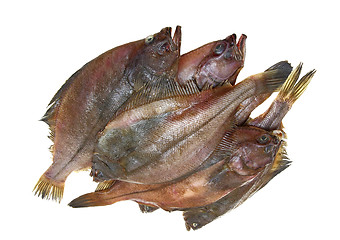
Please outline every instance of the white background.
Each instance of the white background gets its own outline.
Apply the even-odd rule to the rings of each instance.
[[[1,235],[9,239],[72,239],[210,239],[214,238],[233,239],[339,239],[339,172],[340,168],[338,111],[339,107],[339,42],[339,8],[335,1],[216,1],[212,0],[200,1],[125,1],[120,2],[108,1],[57,1],[53,4],[46,1],[4,1],[0,4],[0,36],[1,158]],[[38,121],[45,111],[48,103],[54,94],[69,76],[87,62],[107,50],[124,43],[137,40],[157,32],[164,27],[182,25],[182,54],[209,42],[224,38],[232,33],[248,35],[246,64],[238,79],[260,72],[278,61],[288,59],[295,67],[300,61],[304,62],[303,74],[316,67],[317,72],[308,89],[296,103],[284,120],[288,139],[288,152],[293,164],[240,207],[198,231],[186,232],[181,212],[168,213],[161,210],[151,214],[142,214],[134,202],[121,202],[111,206],[81,209],[72,209],[66,205],[77,196],[94,190],[95,186],[87,172],[73,173],[66,182],[64,198],[60,204],[35,197],[32,192],[35,183],[51,163],[47,125]]]

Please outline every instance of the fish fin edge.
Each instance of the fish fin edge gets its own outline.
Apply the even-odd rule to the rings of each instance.
[[[63,197],[64,187],[64,182],[57,182],[52,180],[48,178],[44,175],[42,175],[35,186],[33,190],[35,196],[36,195],[42,198],[42,199],[53,200],[59,203]]]
[[[95,192],[103,191],[108,189],[112,187],[115,184],[116,180],[107,180],[102,182],[101,182],[98,184],[96,190],[95,188]]]

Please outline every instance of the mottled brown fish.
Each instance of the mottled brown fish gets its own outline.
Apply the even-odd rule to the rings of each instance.
[[[172,40],[171,35],[171,28],[164,28],[158,33],[141,40],[129,43],[109,50],[88,63],[70,77],[53,98],[48,106],[50,106],[42,120],[46,122],[50,127],[53,144],[52,150],[53,156],[53,163],[41,177],[34,189],[35,193],[44,198],[51,198],[58,201],[62,198],[65,180],[72,171],[90,168],[95,140],[98,132],[103,128],[125,101],[129,99],[132,93],[146,84],[156,84],[164,78],[174,78],[177,74],[177,66],[179,55],[179,46],[181,38],[180,27],[177,28]]]
[[[236,127],[225,134],[222,140],[212,156],[221,157],[224,159],[215,164],[202,169],[185,178],[174,183],[162,184],[138,184],[118,181],[114,184],[109,189],[84,195],[72,201],[69,205],[73,207],[84,207],[108,205],[123,200],[131,200],[154,207],[159,207],[168,211],[178,210],[206,205],[215,202],[235,189],[252,180],[257,177],[259,173],[271,163],[280,147],[282,135],[280,131],[269,132],[255,127]]]
[[[284,170],[290,165],[285,148],[286,144],[284,140],[272,163],[269,167],[263,170],[262,173],[252,180],[242,186],[235,189],[224,197],[214,203],[201,207],[188,209],[183,213],[186,224],[188,230],[192,229],[196,230],[202,227],[229,211],[240,205],[251,196],[263,187],[278,174]],[[300,64],[290,75],[282,87],[278,95],[266,112],[254,119],[250,119],[247,124],[248,125],[255,126],[268,131],[280,131],[285,135],[282,129],[282,121],[284,117],[288,112],[292,106],[305,90],[310,82],[315,73],[315,69],[309,72],[298,81],[299,76],[301,72],[302,64]]]
[[[234,116],[239,104],[247,98],[261,94],[274,92],[285,81],[291,70],[290,66],[286,61],[276,65],[278,68],[252,76],[234,86],[224,86],[199,92],[188,84],[186,88],[182,88],[177,85],[171,85],[169,93],[162,98],[122,112],[109,123],[101,134],[96,147],[93,160],[92,175],[96,181],[119,180],[144,184],[155,184],[173,181],[195,171],[210,155],[217,146],[223,137],[224,133],[235,125]],[[137,102],[143,102],[144,95],[140,93],[140,97]]]

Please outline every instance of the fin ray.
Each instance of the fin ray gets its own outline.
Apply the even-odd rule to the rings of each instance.
[[[106,190],[112,187],[116,181],[117,180],[109,180],[101,182],[97,185],[97,187],[95,191],[96,192],[97,192],[101,191]]]
[[[44,175],[43,174],[35,186],[33,190],[34,193],[35,191],[35,195],[37,195],[43,199],[51,199],[60,203],[61,200],[63,196],[64,187],[64,183],[59,183],[51,181],[51,179],[49,179]]]

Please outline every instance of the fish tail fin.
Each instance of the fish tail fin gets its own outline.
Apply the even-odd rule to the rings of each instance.
[[[250,125],[263,128],[267,130],[273,130],[282,128],[281,124],[283,119],[297,99],[299,98],[306,89],[316,71],[312,70],[305,75],[298,81],[301,72],[302,66],[301,62],[290,74],[285,82],[282,86],[276,98],[266,112],[257,117],[249,122],[247,123]]]
[[[282,86],[278,95],[278,99],[279,99],[285,102],[289,103],[290,108],[294,103],[302,94],[306,89],[311,80],[316,72],[316,70],[315,69],[311,71],[306,74],[298,81],[299,77],[301,73],[302,65],[304,64],[300,63],[291,73],[288,77],[287,80]]]
[[[37,195],[43,199],[51,199],[60,203],[61,200],[63,196],[64,188],[64,182],[58,182],[45,176],[45,174],[43,174],[35,186],[33,190],[34,194]]]
[[[103,206],[112,204],[120,200],[115,200],[112,198],[107,198],[107,193],[106,195],[103,191],[101,192],[94,192],[86,194],[83,195],[71,201],[68,205],[73,208],[91,207],[96,206]]]
[[[263,72],[263,73],[255,75],[259,77],[262,80],[257,82],[261,85],[258,87],[259,93],[271,93],[271,92],[279,90],[280,88],[284,83],[291,72],[292,70],[292,66],[286,61],[282,61],[275,64]]]

